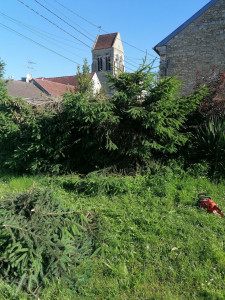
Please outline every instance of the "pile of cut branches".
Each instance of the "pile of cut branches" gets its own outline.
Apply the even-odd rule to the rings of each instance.
[[[7,197],[0,201],[0,278],[6,281],[17,286],[17,291],[22,289],[33,295],[37,295],[40,288],[54,280],[60,279],[71,281],[76,267],[91,255],[93,246],[93,236],[91,233],[92,214],[85,215],[85,213],[67,210],[62,207],[51,191],[36,189],[31,189],[30,192]]]

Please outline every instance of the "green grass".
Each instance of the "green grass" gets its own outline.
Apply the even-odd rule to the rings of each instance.
[[[95,236],[94,254],[78,267],[74,275],[75,284],[66,287],[64,281],[56,281],[42,291],[41,299],[140,299],[225,299],[225,218],[210,214],[196,207],[198,193],[205,192],[212,196],[214,200],[225,211],[225,182],[215,183],[204,177],[201,171],[198,178],[190,172],[184,172],[178,168],[173,170],[166,168],[160,170],[153,175],[149,174],[144,176],[138,175],[134,177],[110,176],[94,173],[84,178],[75,175],[51,178],[45,177],[13,177],[2,175],[0,179],[0,197],[4,197],[4,193],[30,190],[34,180],[36,186],[47,187],[53,190],[65,205],[78,210],[88,211],[97,218],[97,226]],[[13,286],[9,288],[3,281],[0,285],[0,299],[28,299],[30,297],[22,294],[14,298]]]

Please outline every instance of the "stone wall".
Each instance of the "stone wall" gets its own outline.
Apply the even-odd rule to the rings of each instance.
[[[124,71],[124,52],[122,43],[121,38],[119,33],[117,33],[117,36],[111,48],[92,50],[92,72],[96,72],[99,79],[101,83],[101,85],[105,87],[107,94],[113,94],[114,90],[113,92],[108,86],[107,82],[107,78],[105,75],[106,73],[114,75],[118,74],[119,72]],[[98,58],[102,57],[102,71],[98,71]],[[107,57],[110,57],[110,70],[106,70],[106,61]]]
[[[160,74],[166,76],[172,76],[176,74],[180,75],[183,82],[182,91],[183,94],[187,94],[192,93],[197,71],[198,70],[204,74],[213,70],[221,71],[225,71],[225,0],[219,0],[210,8],[170,40],[168,41],[166,46],[161,46],[159,50],[161,62],[160,65]]]

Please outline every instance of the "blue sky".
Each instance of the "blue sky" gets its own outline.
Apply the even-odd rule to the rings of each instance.
[[[91,48],[98,33],[111,33],[119,31],[124,44],[126,70],[131,72],[136,69],[147,51],[149,61],[158,55],[152,50],[154,46],[210,1],[208,0],[139,0],[135,1],[127,0],[116,0],[112,1],[100,0],[11,0],[5,1],[0,0],[0,58],[6,63],[5,78],[12,77],[17,80],[29,73],[36,77],[50,77],[72,75],[76,74],[77,64],[82,64],[85,57],[91,65]],[[54,15],[50,11],[59,16],[61,20]],[[27,8],[24,4],[29,6],[34,10]],[[102,26],[100,32],[98,26]],[[57,27],[51,23],[56,23]],[[41,6],[45,6],[48,10]]]

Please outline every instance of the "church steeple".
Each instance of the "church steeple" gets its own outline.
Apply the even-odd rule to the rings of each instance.
[[[102,85],[106,87],[107,91],[109,91],[108,88],[105,76],[105,72],[110,74],[115,75],[121,72],[124,72],[124,51],[121,39],[119,32],[117,33],[98,35],[95,41],[94,45],[92,49],[92,72],[96,72]]]

